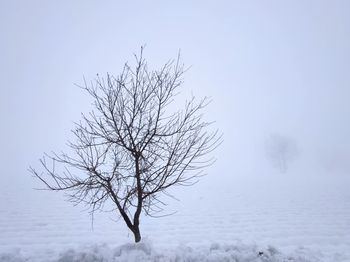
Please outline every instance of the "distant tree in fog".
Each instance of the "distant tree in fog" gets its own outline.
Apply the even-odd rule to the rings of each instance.
[[[82,120],[74,125],[73,133],[76,140],[68,143],[72,152],[46,155],[40,160],[42,173],[30,168],[31,172],[52,191],[65,191],[73,203],[85,203],[93,212],[103,208],[107,200],[114,204],[116,212],[124,221],[133,234],[136,242],[141,241],[140,218],[141,214],[152,216],[163,210],[164,203],[161,194],[169,195],[168,188],[178,185],[191,185],[196,182],[203,169],[213,162],[213,158],[207,156],[219,143],[221,139],[218,131],[207,129],[211,123],[203,120],[203,110],[208,104],[208,98],[197,101],[193,98],[189,99],[181,110],[172,110],[168,106],[179,107],[173,102],[183,82],[184,67],[179,63],[179,59],[168,62],[158,70],[149,70],[141,50],[141,55],[136,57],[136,66],[132,68],[126,63],[121,74],[115,77],[107,74],[106,78],[98,77],[89,84],[85,83],[82,88],[92,97],[94,109],[87,115],[82,114]],[[57,170],[58,165],[61,169]]]
[[[265,148],[266,152],[266,156],[273,166],[279,169],[282,173],[286,172],[290,163],[295,159],[298,154],[298,149],[295,140],[289,137],[275,134],[269,137],[266,141]]]

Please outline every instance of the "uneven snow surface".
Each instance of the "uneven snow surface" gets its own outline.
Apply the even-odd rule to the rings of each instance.
[[[291,261],[307,262],[318,261],[319,258],[304,254],[302,250],[297,254],[289,255],[284,255],[275,249],[271,247],[264,249],[258,249],[256,246],[244,245],[238,243],[229,245],[227,244],[221,245],[215,242],[210,246],[202,246],[196,247],[182,246],[169,250],[165,249],[157,250],[147,241],[145,243],[135,244],[126,244],[112,249],[104,245],[100,246],[91,246],[77,250],[71,249],[63,252],[55,258],[45,258],[45,261],[68,262],[75,262],[84,261],[88,262],[103,261],[133,262],[144,261],[157,261],[180,262],[184,261],[198,262],[202,261],[207,262],[234,261],[239,262],[268,262]],[[0,255],[0,261],[20,262],[33,260],[30,258],[24,258],[17,252]]]
[[[35,191],[31,188],[35,186],[30,178],[24,178],[16,183],[12,180],[5,181],[0,192],[0,262],[47,261],[69,262],[74,261],[210,261],[277,261],[281,262],[294,261],[325,261],[333,262],[350,261],[350,180],[348,176],[342,175],[332,177],[331,175],[303,176],[291,173],[254,176],[230,176],[225,173],[213,180],[214,175],[204,177],[201,182],[191,187],[174,189],[175,195],[179,197],[180,201],[168,199],[168,212],[177,211],[174,215],[160,218],[143,218],[141,227],[143,239],[142,244],[134,245],[132,237],[121,220],[117,221],[114,213],[97,213],[92,227],[90,216],[82,207],[75,207],[63,200],[61,195],[45,191]]]

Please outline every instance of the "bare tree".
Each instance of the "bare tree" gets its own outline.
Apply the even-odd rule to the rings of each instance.
[[[291,138],[282,135],[274,134],[269,137],[266,142],[266,154],[268,158],[274,166],[280,170],[280,172],[285,173],[288,168],[288,163],[295,159],[298,153],[296,142]]]
[[[70,153],[47,154],[39,161],[44,169],[40,173],[30,166],[30,171],[46,185],[47,189],[57,191],[65,191],[73,203],[85,203],[92,211],[102,210],[106,201],[112,201],[118,214],[122,217],[129,229],[133,232],[136,242],[142,240],[139,227],[141,213],[152,216],[163,210],[164,203],[161,194],[168,194],[167,190],[174,185],[191,185],[196,182],[204,168],[212,164],[214,159],[207,156],[222,140],[217,130],[209,128],[210,122],[204,121],[202,111],[207,105],[209,101],[205,98],[197,102],[192,98],[186,102],[182,110],[169,110],[183,82],[184,66],[179,63],[179,57],[166,63],[160,70],[149,70],[141,49],[141,56],[135,56],[137,65],[133,68],[126,64],[118,77],[107,74],[106,78],[98,77],[89,84],[85,83],[82,87],[94,100],[94,109],[87,115],[82,114],[82,119],[72,131],[76,140],[69,142]],[[56,170],[55,166],[60,166],[61,170]]]

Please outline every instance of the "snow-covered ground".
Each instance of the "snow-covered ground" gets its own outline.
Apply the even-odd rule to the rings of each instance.
[[[285,174],[240,175],[230,174],[212,174],[203,178],[201,182],[191,187],[176,188],[180,201],[169,200],[169,211],[178,211],[175,215],[159,218],[143,218],[141,228],[143,236],[143,243],[136,246],[132,244],[133,239],[120,219],[117,223],[113,213],[102,213],[96,214],[92,228],[90,216],[80,208],[63,201],[60,195],[45,191],[33,191],[31,180],[27,177],[16,182],[12,179],[4,180],[0,196],[0,261],[139,261],[333,261],[350,261],[350,177],[345,175],[304,175],[290,172]]]

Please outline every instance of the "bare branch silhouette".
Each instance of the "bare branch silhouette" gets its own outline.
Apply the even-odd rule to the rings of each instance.
[[[84,203],[90,207],[92,211],[103,209],[104,203],[108,200],[114,203],[118,212],[134,235],[136,243],[141,240],[139,225],[141,212],[151,216],[159,216],[165,204],[160,198],[161,194],[168,194],[167,189],[175,185],[191,185],[196,182],[203,169],[213,163],[214,159],[206,156],[219,145],[221,138],[217,130],[209,131],[208,126],[212,123],[203,121],[202,110],[210,103],[207,97],[197,102],[193,97],[185,103],[184,109],[171,113],[167,108],[174,102],[174,98],[183,82],[184,67],[179,58],[168,62],[159,70],[149,70],[141,48],[141,56],[135,56],[137,65],[133,68],[126,63],[120,75],[114,76],[109,74],[104,78],[99,76],[90,84],[85,83],[82,87],[93,99],[94,110],[87,114],[82,114],[82,120],[76,123],[72,131],[76,140],[69,142],[72,154],[60,153],[46,154],[40,161],[44,172],[39,172],[31,167],[30,171],[50,190],[66,192],[73,203]],[[59,172],[55,169],[57,163],[65,168]]]

